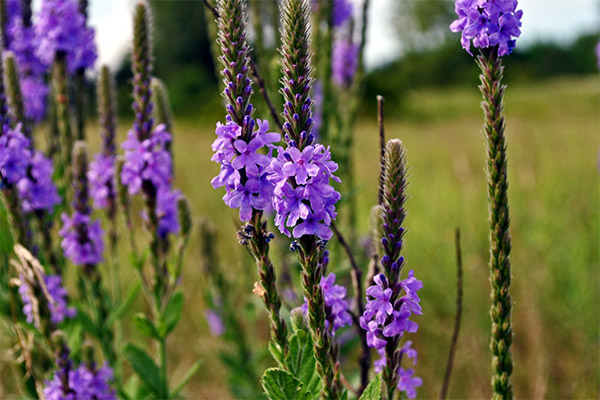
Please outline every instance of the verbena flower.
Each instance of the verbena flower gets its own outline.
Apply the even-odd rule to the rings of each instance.
[[[457,0],[455,4],[455,11],[459,18],[450,25],[451,32],[462,32],[461,41],[462,46],[468,53],[472,55],[470,48],[472,42],[473,46],[479,48],[497,47],[499,56],[510,54],[515,46],[516,40],[520,35],[522,10],[516,11],[518,0]]]
[[[0,138],[0,176],[2,184],[17,184],[20,180],[26,176],[30,161],[31,156],[31,152],[30,148],[31,144],[28,138],[22,133],[20,124],[13,129],[4,126],[4,131]]]
[[[52,180],[53,172],[53,166],[52,161],[45,156],[42,152],[36,151],[31,158],[28,174],[17,183],[17,187],[19,194],[23,211],[27,213],[37,211],[46,211],[51,212],[56,205],[60,203],[61,200],[56,186]]]
[[[88,172],[88,177],[90,185],[90,193],[95,208],[103,209],[109,207],[109,197],[111,194],[110,189],[116,187],[115,174],[115,157],[99,153],[90,164]]]
[[[399,379],[397,389],[402,392],[405,392],[408,399],[412,399],[416,398],[416,387],[421,387],[423,382],[421,378],[414,376],[414,369],[409,369],[399,368]]]
[[[111,387],[111,383],[115,377],[112,369],[108,365],[104,364],[101,368],[95,371],[90,370],[87,366],[81,365],[76,369],[68,371],[66,382],[64,381],[60,371],[56,372],[52,380],[45,382],[46,386],[43,390],[47,400],[93,400],[97,399],[106,400],[116,399],[115,391]]]
[[[180,224],[178,216],[178,202],[182,197],[180,190],[171,190],[165,187],[161,187],[157,194],[157,201],[156,212],[159,219],[158,234],[161,238],[165,239],[168,234],[178,234],[180,230]]]
[[[62,285],[62,278],[57,275],[45,275],[43,277],[49,298],[46,299],[49,307],[51,324],[59,324],[66,318],[74,318],[77,310],[73,307],[68,307],[66,299],[67,295],[67,291]],[[23,278],[22,283],[19,288],[19,293],[24,304],[23,311],[29,324],[34,322],[32,298],[33,289]]]
[[[332,11],[333,15],[333,25],[336,27],[343,25],[344,23],[352,17],[353,7],[353,3],[349,0],[331,0],[333,9]],[[318,0],[312,0],[313,9],[317,7],[319,3]]]
[[[205,312],[205,316],[211,335],[218,336],[222,335],[225,331],[225,327],[223,323],[222,319],[219,313],[212,309],[207,309]]]
[[[36,54],[48,67],[52,64],[57,53],[64,53],[66,57],[68,70],[72,73],[78,69],[92,67],[97,57],[97,52],[94,40],[94,29],[86,27],[85,18],[79,11],[78,3],[72,0],[44,0],[41,8],[37,25],[35,30],[36,34],[40,39],[39,46],[36,50]]]
[[[104,233],[99,220],[92,221],[90,214],[74,211],[73,216],[69,217],[66,213],[62,214],[61,218],[63,225],[58,234],[63,238],[61,245],[65,256],[78,266],[93,265],[97,265],[103,261],[104,244],[103,239]]]
[[[359,46],[344,38],[345,39],[335,41],[332,56],[332,78],[335,83],[343,88],[347,88],[352,84],[354,76],[356,72],[358,64]]]
[[[346,299],[347,291],[345,287],[335,284],[336,275],[333,273],[330,274],[321,278],[320,285],[322,289],[325,300],[326,316],[326,329],[332,328],[332,333],[345,326],[348,326],[352,324],[352,318],[348,311],[349,309],[349,305]],[[301,307],[302,313],[307,314],[308,306],[306,299],[304,303]]]

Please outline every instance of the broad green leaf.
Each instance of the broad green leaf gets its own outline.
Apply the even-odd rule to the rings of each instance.
[[[381,373],[378,373],[371,381],[367,386],[361,396],[359,400],[380,400],[382,396],[382,382]]]
[[[272,368],[266,370],[261,380],[262,385],[268,398],[271,400],[307,400],[312,399],[312,395],[301,382],[288,372],[277,368]]]
[[[184,376],[183,378],[175,388],[172,392],[170,396],[172,398],[178,398],[181,391],[194,375],[196,374],[200,367],[203,362],[201,359],[194,364],[193,365]]]
[[[111,326],[114,322],[120,319],[128,312],[135,302],[140,292],[141,288],[140,282],[136,282],[130,289],[127,294],[125,298],[121,303],[109,316],[107,320],[107,326]]]
[[[150,390],[155,394],[160,394],[161,386],[159,370],[154,361],[145,351],[133,345],[129,344],[124,347],[124,355],[131,365],[133,369]]]
[[[179,321],[181,317],[184,303],[184,296],[182,291],[177,291],[171,298],[164,311],[161,318],[161,322],[158,329],[161,336],[164,337],[173,330]]]
[[[286,369],[294,376],[304,384],[311,393],[319,393],[321,389],[321,381],[316,371],[316,365],[314,357],[312,341],[309,333],[304,330],[299,329],[290,337],[289,346],[289,353],[285,361]]]
[[[144,335],[154,339],[160,339],[159,333],[152,322],[148,318],[145,314],[141,313],[136,313],[133,318],[134,324],[138,331]]]

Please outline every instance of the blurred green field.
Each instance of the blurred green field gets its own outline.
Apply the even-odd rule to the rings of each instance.
[[[599,314],[599,168],[600,99],[598,75],[584,78],[563,78],[542,83],[510,85],[506,93],[506,104],[513,247],[513,267],[515,395],[520,398],[599,398]],[[416,373],[425,380],[419,391],[419,398],[437,398],[443,377],[453,322],[455,294],[454,228],[462,230],[465,283],[463,321],[450,392],[452,398],[490,398],[489,305],[487,212],[484,163],[485,154],[479,93],[474,85],[468,88],[408,92],[403,112],[387,108],[387,138],[400,138],[407,146],[410,177],[405,255],[408,265],[425,284],[421,294],[424,315],[416,319],[421,329],[411,337],[420,355]],[[227,209],[220,199],[224,192],[211,188],[210,179],[217,174],[218,166],[210,161],[213,126],[209,117],[201,116],[198,121],[178,120],[175,125],[176,184],[189,199],[196,217],[208,216],[219,229],[218,252],[227,275],[239,285],[234,295],[241,304],[245,299],[260,304],[251,293],[255,270],[235,238],[236,211]],[[229,398],[225,381],[227,371],[216,355],[226,344],[210,335],[205,322],[203,289],[207,279],[202,275],[197,234],[189,251],[182,284],[186,295],[186,312],[170,341],[170,363],[175,375],[180,376],[198,359],[204,359],[203,365],[186,390],[189,399],[220,399]],[[356,129],[355,160],[359,232],[368,233],[368,215],[375,200],[378,177],[378,145],[376,121],[370,119],[361,121]],[[264,322],[256,329],[249,329],[250,344],[263,349],[268,336],[265,314],[260,312]],[[342,264],[329,266],[331,271],[348,269],[344,258]],[[134,276],[123,262],[122,277]],[[122,123],[120,134],[123,138],[126,128]]]

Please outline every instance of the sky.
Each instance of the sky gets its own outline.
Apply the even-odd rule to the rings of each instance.
[[[517,46],[526,46],[540,40],[567,43],[581,34],[600,30],[600,0],[519,0],[519,8],[523,10],[522,27],[522,37],[517,41]],[[106,63],[113,67],[118,66],[123,57],[131,46],[132,30],[132,12],[136,0],[90,0],[90,25],[96,28],[99,53],[99,61],[96,66]],[[401,47],[394,34],[394,21],[388,9],[396,1],[453,1],[451,0],[371,0],[370,20],[367,38],[367,46],[365,55],[367,68],[373,68],[395,59],[401,54]],[[361,0],[352,0],[355,4],[355,10],[360,10]],[[185,1],[197,1],[202,6],[201,0],[181,0]],[[457,33],[457,46],[459,40]]]

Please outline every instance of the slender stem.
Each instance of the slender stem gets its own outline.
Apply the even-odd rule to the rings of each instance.
[[[450,351],[443,383],[439,398],[442,400],[446,399],[448,392],[452,370],[454,362],[460,328],[462,312],[463,288],[463,279],[462,256],[460,237],[460,229],[457,228],[455,234],[456,261],[457,269],[457,289],[456,310],[453,333],[451,343]]]
[[[379,181],[378,204],[380,205],[382,204],[383,196],[384,169],[385,142],[384,112],[384,97],[377,95],[378,121],[379,133],[380,155],[380,176]]]
[[[160,339],[159,347],[160,345],[160,358],[161,362],[160,369],[161,373],[162,391],[163,391],[162,398],[169,399],[169,394],[170,396],[169,390],[167,368],[167,349],[166,336]]]

